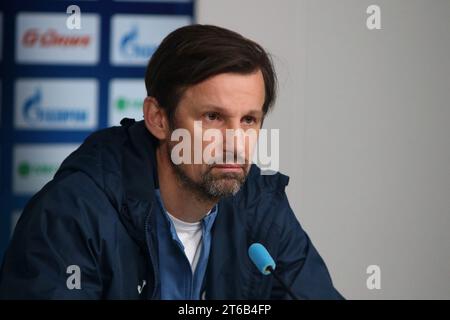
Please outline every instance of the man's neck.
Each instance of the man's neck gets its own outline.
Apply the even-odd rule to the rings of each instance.
[[[156,151],[156,157],[160,194],[165,207],[171,215],[185,222],[196,222],[201,220],[212,208],[217,203],[214,201],[209,201],[204,199],[200,199],[193,191],[183,186],[182,182],[177,177],[172,167],[168,161],[172,161],[168,157],[166,150],[161,149],[164,147],[158,147]]]

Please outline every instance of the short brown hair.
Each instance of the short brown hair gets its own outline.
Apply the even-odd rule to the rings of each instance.
[[[167,35],[152,56],[148,64],[145,77],[145,83],[148,96],[154,97],[158,102],[161,108],[164,108],[171,123],[178,103],[187,87],[197,84],[214,75],[228,72],[246,74],[261,70],[265,85],[265,100],[263,106],[264,116],[271,108],[275,100],[276,92],[276,76],[270,56],[260,45],[235,32],[217,26],[196,24],[179,28]]]

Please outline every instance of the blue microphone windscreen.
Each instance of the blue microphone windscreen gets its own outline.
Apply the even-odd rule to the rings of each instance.
[[[249,247],[248,252],[249,256],[252,261],[256,266],[260,272],[266,275],[271,274],[267,267],[271,266],[274,271],[275,269],[275,263],[273,259],[270,255],[266,248],[261,244],[259,243],[254,243]]]

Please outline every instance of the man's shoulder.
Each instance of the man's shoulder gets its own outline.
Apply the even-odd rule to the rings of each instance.
[[[53,182],[57,184],[65,183],[67,177],[72,176],[70,179],[78,179],[82,181],[87,179],[91,181],[101,190],[105,191],[118,183],[113,181],[120,179],[122,162],[123,148],[127,140],[127,134],[123,127],[110,127],[95,132],[88,136],[82,144],[64,160],[56,173],[54,177]],[[74,185],[74,187],[84,187],[84,185]]]
[[[255,165],[252,165],[245,183],[236,195],[234,199],[235,208],[239,211],[239,215],[243,215],[251,225],[252,227],[256,227],[261,223],[273,223],[283,218],[284,214],[290,209],[285,189],[289,182],[289,177],[281,172],[271,172],[263,171]]]
[[[289,182],[289,176],[277,171],[273,171],[261,170],[256,164],[252,164],[248,175],[245,183],[242,188],[242,194],[246,197],[259,197],[262,195],[268,196],[266,195],[285,194],[285,189]]]
[[[110,216],[111,210],[115,211],[114,207],[107,195],[91,178],[81,171],[74,171],[66,174],[50,181],[37,193],[31,198],[24,209],[23,215],[30,214],[34,216],[52,220],[54,221],[63,219],[67,219],[81,221],[85,221],[87,216],[89,216],[89,220],[93,219],[99,219],[103,216]]]
[[[120,197],[122,188],[120,180],[121,155],[120,144],[122,144],[121,137],[125,135],[121,127],[111,127],[94,132],[86,138],[84,142],[63,161],[53,178],[38,192],[32,197],[25,208],[24,213],[28,211],[40,211],[65,216],[78,217],[84,209],[87,213],[98,212],[107,212],[106,208],[118,208],[120,204]]]

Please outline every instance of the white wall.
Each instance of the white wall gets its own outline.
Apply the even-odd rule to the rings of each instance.
[[[330,1],[316,0],[197,0],[197,21],[227,27],[259,42],[274,55],[280,83],[279,97],[274,110],[264,126],[281,129],[281,171],[292,177],[288,191],[291,203],[299,219],[328,265],[336,287],[349,299],[450,299],[450,184],[450,1],[400,0],[395,1],[361,0]],[[369,31],[366,27],[366,9],[371,3],[381,6],[382,30]],[[368,290],[366,286],[366,267],[372,264],[381,266],[381,290]]]

